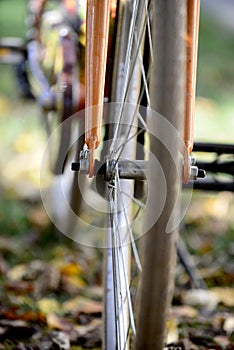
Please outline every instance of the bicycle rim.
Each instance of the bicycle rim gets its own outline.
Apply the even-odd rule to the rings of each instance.
[[[175,246],[177,233],[174,225],[170,234],[166,234],[169,218],[172,222],[177,213],[173,208],[177,200],[180,178],[175,173],[179,163],[179,144],[166,145],[154,135],[155,123],[153,119],[154,111],[160,114],[176,131],[180,129],[183,122],[184,108],[185,35],[186,1],[152,0],[147,1],[129,0],[119,2],[119,26],[116,45],[117,49],[113,80],[115,84],[113,88],[112,99],[118,105],[110,113],[114,118],[110,145],[107,160],[111,162],[112,175],[108,185],[109,213],[109,231],[107,239],[105,282],[105,324],[104,349],[162,349],[165,344],[165,332],[166,316],[172,289],[173,271],[175,264]],[[146,216],[146,224],[141,227],[143,239],[138,243],[133,229],[135,219],[145,207],[144,201],[134,198],[134,180],[120,180],[119,165],[122,159],[136,160],[137,136],[144,131],[150,133],[147,139],[149,143],[148,196],[151,191],[151,210]],[[154,224],[147,224],[155,215],[154,211],[160,201],[160,191],[154,189],[154,184],[161,184],[162,170],[164,174],[167,192],[163,209]],[[161,166],[159,171],[152,165],[156,158]],[[147,102],[142,110],[139,106],[143,100]],[[168,151],[173,148],[173,159]],[[144,121],[148,115],[149,125]],[[143,253],[138,252],[139,243]],[[160,122],[156,127],[160,129]]]

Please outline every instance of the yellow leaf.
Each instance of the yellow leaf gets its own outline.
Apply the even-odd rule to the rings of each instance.
[[[47,298],[43,298],[37,302],[37,305],[40,311],[46,315],[53,312],[59,312],[61,310],[60,305],[55,299]]]
[[[64,284],[68,285],[70,285],[73,290],[75,288],[72,288],[73,286],[74,287],[78,289],[81,289],[85,287],[86,285],[84,281],[80,278],[77,276],[64,276],[63,279],[62,278]],[[69,290],[69,286],[68,287],[67,289]]]
[[[179,337],[177,323],[175,318],[171,318],[167,320],[166,326],[168,334],[167,335],[167,343],[171,343],[176,342],[179,340]]]
[[[26,275],[27,271],[28,268],[26,264],[18,264],[10,269],[7,273],[7,278],[11,281],[18,281],[22,280],[25,275]]]
[[[81,273],[81,269],[79,265],[75,262],[71,262],[67,264],[62,266],[60,272],[61,270],[61,274],[68,276],[75,276],[80,274]]]
[[[234,288],[228,287],[215,287],[210,290],[215,294],[218,299],[220,303],[224,304],[225,306],[232,307],[234,306]]]

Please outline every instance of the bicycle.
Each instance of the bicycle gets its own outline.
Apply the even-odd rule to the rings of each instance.
[[[81,155],[79,164],[73,163],[73,169],[88,173],[89,177],[102,173],[108,183],[109,216],[106,249],[105,329],[104,338],[104,349],[125,349],[133,343],[135,349],[162,349],[165,344],[165,333],[166,315],[172,291],[173,270],[175,263],[175,253],[177,230],[176,211],[172,209],[178,205],[177,196],[181,181],[182,163],[179,152],[183,154],[184,181],[188,183],[190,175],[190,163],[189,158],[192,148],[192,130],[199,9],[199,1],[188,1],[188,8],[185,1],[117,1],[115,60],[112,81],[111,101],[117,102],[117,107],[109,105],[108,114],[110,127],[108,129],[110,143],[107,147],[104,162],[95,161],[94,152],[101,142],[101,130],[103,110],[102,103],[104,96],[105,66],[107,51],[110,1],[99,2],[90,0],[88,3],[86,37],[86,143]],[[141,228],[145,234],[144,241],[143,265],[141,265],[133,231],[134,221],[141,225],[136,217],[145,205],[149,213],[146,217],[146,228]],[[150,135],[150,149],[147,170],[143,166],[143,162],[136,161],[136,137],[147,131]],[[139,200],[134,198],[134,179],[147,179],[148,185],[148,197],[142,207]],[[135,273],[137,269],[142,272],[139,296],[136,297],[138,308],[135,325],[133,306],[131,295],[133,289],[137,289]],[[183,149],[180,138],[186,108],[188,113],[185,119],[185,146]],[[162,194],[155,188],[154,184],[160,184],[161,188],[167,186],[167,194],[161,207]],[[139,206],[132,219],[129,199]],[[135,260],[133,279],[130,275],[131,254],[130,249]],[[188,36],[187,53],[185,40],[186,32]],[[194,177],[201,175],[196,167]],[[186,77],[188,95],[185,99]],[[138,107],[144,103],[145,110]],[[162,171],[166,181],[162,182]],[[159,117],[154,110],[161,114],[163,118]],[[149,87],[148,82],[152,73],[151,82]],[[152,310],[153,305],[157,312]],[[155,100],[150,100],[153,95]]]
[[[198,2],[191,1],[186,9],[186,1],[176,1],[172,4],[166,1],[106,1],[91,0],[87,2],[86,35],[86,134],[85,147],[80,153],[80,161],[72,164],[72,169],[78,174],[77,169],[82,175],[86,173],[90,177],[99,176],[108,183],[107,195],[109,204],[107,226],[102,237],[101,245],[105,247],[104,331],[103,348],[110,349],[125,349],[132,345],[137,349],[161,349],[165,344],[165,333],[166,315],[170,299],[172,295],[173,271],[175,265],[177,228],[178,222],[176,210],[178,206],[178,189],[181,183],[182,159],[184,160],[184,181],[188,183],[191,168],[193,178],[203,175],[193,164],[190,168],[189,156],[192,148],[192,126],[194,97],[196,52],[198,27]],[[186,135],[185,146],[180,136],[182,128],[181,121],[185,112],[185,81],[186,47],[185,43],[187,10],[192,11],[188,16],[191,21],[188,33],[191,38],[191,46],[187,50],[188,75],[187,88],[191,90],[187,102]],[[101,142],[102,122],[103,114],[108,116],[104,139],[107,144],[103,148],[102,161],[95,161],[94,152]],[[112,77],[106,86],[106,97],[116,104],[107,104],[103,107],[105,81],[107,77],[105,70],[107,56],[109,61],[114,60]],[[145,250],[142,254],[144,259],[142,267],[135,240],[144,235]],[[140,292],[132,302],[132,295],[138,288],[137,270],[142,271]],[[149,168],[143,160],[135,160],[139,153],[147,153]],[[160,184],[163,189],[168,191],[161,202],[162,196],[153,185]],[[63,224],[57,223],[59,229],[70,237],[76,240]],[[141,227],[142,209],[149,212],[146,217],[146,227]],[[110,12],[112,16],[112,28],[111,43],[108,48]],[[143,203],[133,197],[137,188],[141,187],[140,191]],[[150,145],[149,151],[143,146],[146,132],[151,135],[147,138]],[[138,237],[134,236],[132,226],[140,226]],[[137,137],[142,145],[140,150],[135,149]],[[148,86],[150,74],[154,74],[155,80]],[[145,272],[152,270],[152,266],[156,266],[154,275],[150,275]],[[138,183],[147,179],[148,190],[144,190],[145,185]],[[140,305],[135,318],[134,303]],[[66,157],[68,146],[63,144],[63,153]],[[155,46],[156,39],[156,63],[152,56]],[[158,311],[157,315],[151,309],[153,302]],[[151,103],[150,96],[153,92],[156,100]],[[170,97],[170,102],[164,101],[167,93]],[[163,118],[156,114],[153,109],[162,114]],[[69,231],[74,222],[70,215],[71,224]],[[152,21],[156,13],[158,20]],[[147,326],[145,319],[151,320]],[[131,206],[131,200],[137,208]],[[134,257],[135,263],[130,267]],[[127,36],[129,43],[124,40]],[[133,276],[129,277],[132,269]],[[146,108],[139,108],[140,104]]]
[[[121,102],[113,112],[112,105],[107,112],[111,126],[108,131],[110,143],[107,147],[104,164],[94,160],[94,150],[99,146],[102,121],[102,106],[98,110],[90,106],[102,105],[104,86],[104,74],[102,70],[105,65],[106,51],[95,45],[98,40],[104,41],[108,19],[108,1],[101,5],[96,0],[88,2],[87,34],[86,69],[86,148],[81,153],[80,170],[88,173],[90,177],[102,173],[108,183],[109,214],[108,223],[106,258],[105,324],[104,347],[108,349],[124,349],[132,345],[134,349],[161,349],[166,345],[165,340],[166,317],[173,291],[173,270],[175,265],[176,247],[179,220],[177,211],[179,207],[178,192],[182,182],[187,183],[192,179],[205,178],[204,168],[209,171],[219,171],[233,176],[233,162],[209,165],[202,162],[196,167],[194,159],[190,157],[193,147],[193,128],[196,76],[196,66],[199,23],[199,1],[136,1],[118,2],[114,68],[111,101]],[[139,236],[134,237],[133,229],[140,225],[136,215],[140,214],[141,207],[149,209],[145,226],[141,229],[144,233],[143,264],[140,263],[140,255],[136,251],[137,245],[135,241]],[[147,179],[148,187],[148,199],[143,198],[143,207],[134,196],[134,184],[129,184],[127,179],[138,180]],[[150,135],[150,154],[146,157],[148,164],[139,160],[140,151],[136,149],[136,137],[141,142],[139,137],[147,131]],[[233,146],[197,145],[195,150],[212,151],[233,154]],[[167,193],[163,209],[160,213],[162,194],[154,187],[163,185],[160,164],[166,179]],[[137,288],[136,269],[141,273],[139,292],[132,300],[131,296]],[[215,189],[215,182],[198,182],[197,187]],[[233,178],[229,183],[219,182],[219,188],[234,190]],[[134,213],[127,202],[129,198],[139,207]],[[131,260],[129,241],[135,262],[134,266],[129,267]],[[153,110],[161,114],[165,119],[155,116]],[[102,60],[100,54],[95,58],[95,51],[103,54]],[[133,103],[132,110],[128,108],[128,103]],[[134,312],[134,304],[138,305],[138,310]],[[100,23],[104,13],[103,28]],[[77,164],[73,164],[73,169],[77,171]],[[93,72],[95,66],[102,68]],[[145,106],[146,110],[142,110],[139,105]],[[99,95],[94,95],[93,91],[98,91]],[[155,157],[159,162],[155,167]],[[96,22],[100,27],[95,30]],[[133,272],[130,278],[129,268]],[[183,138],[182,144],[179,135]],[[145,136],[144,145],[147,141]]]
[[[183,177],[187,183],[190,176],[194,179],[205,174],[189,158],[192,147],[192,128],[196,65],[196,57],[199,13],[199,1],[185,1],[147,0],[149,1],[130,0],[126,1],[88,0],[86,66],[86,147],[81,151],[82,141],[78,147],[81,152],[80,160],[72,165],[76,178],[86,173],[89,177],[101,179],[103,188],[107,182],[107,198],[109,203],[107,229],[103,229],[102,244],[105,248],[104,334],[103,339],[103,349],[125,349],[133,346],[137,349],[161,349],[165,345],[166,317],[173,289],[173,270],[175,265],[179,202],[178,197]],[[101,134],[103,127],[103,113],[106,117],[103,153],[100,161],[95,161],[94,151],[101,141]],[[70,145],[62,140],[59,165],[62,174]],[[105,73],[106,59],[109,65],[114,60],[112,77]],[[92,67],[98,67],[95,79],[100,84],[91,86],[87,82],[93,83]],[[186,134],[184,143],[183,135],[185,108],[190,116],[186,120]],[[96,63],[91,54],[94,47],[99,54]],[[74,185],[73,190],[75,203],[80,189]],[[145,227],[140,223],[147,210]],[[186,50],[186,35],[192,39]],[[185,91],[190,91],[186,106]],[[111,35],[107,35],[111,17]],[[138,236],[134,236],[133,227],[138,229]],[[103,105],[104,96],[110,102]],[[96,47],[99,38],[103,45]],[[92,91],[98,91],[98,96],[92,95]],[[219,155],[221,148],[215,147]],[[222,146],[222,153],[228,149]],[[136,303],[138,310],[133,309]],[[137,252],[138,244],[141,251]],[[126,37],[130,42],[130,49]],[[63,125],[70,125],[69,121]],[[228,168],[232,174],[230,164]],[[144,258],[143,264],[139,261]],[[160,189],[155,188],[156,183]]]

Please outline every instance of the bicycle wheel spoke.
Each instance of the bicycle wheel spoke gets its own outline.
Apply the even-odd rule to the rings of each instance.
[[[124,329],[124,323],[123,314],[121,315],[122,319],[121,322],[119,321],[120,313],[119,311],[121,307],[121,305],[119,297],[119,291],[121,287],[120,265],[119,262],[118,251],[116,250],[117,242],[117,237],[115,233],[116,231],[116,226],[118,223],[116,222],[116,218],[114,214],[116,211],[116,202],[113,200],[111,200],[111,204],[110,207],[111,211],[110,215],[111,215],[112,237],[111,236],[112,244],[113,268],[113,272],[114,290],[115,299],[114,297],[115,305],[115,316],[117,339],[117,344],[116,344],[118,349],[121,349],[121,338],[122,340],[121,333],[122,335],[121,325]],[[113,197],[110,193],[110,197],[113,198],[114,194],[113,193]]]
[[[126,326],[127,322],[126,317],[126,313],[124,312],[125,304],[123,298],[123,292],[126,288],[125,283],[125,276],[126,272],[123,263],[122,259],[120,259],[120,253],[118,247],[120,243],[119,239],[120,239],[118,231],[118,220],[115,214],[114,216],[114,220],[113,243],[113,247],[115,263],[114,264],[114,269],[116,277],[115,291],[116,311],[116,321],[117,325],[116,325],[118,332],[119,337],[118,342],[118,346],[121,350],[123,341],[126,337]],[[115,210],[116,213],[116,207]]]
[[[119,330],[123,332],[125,339],[127,332],[125,317],[124,308],[127,307],[130,320],[131,327],[135,335],[135,326],[132,306],[129,287],[128,280],[128,274],[124,256],[123,249],[127,249],[127,247],[122,248],[122,242],[121,233],[118,226],[117,227],[118,220],[116,220],[115,229],[115,234],[116,236],[114,240],[116,246],[112,248],[114,249],[115,253],[114,255],[116,260],[115,265],[116,272],[117,278],[116,293],[116,299],[117,305],[116,309],[117,313],[116,318],[117,321],[122,320],[118,326]],[[120,325],[122,325],[123,330],[120,330]],[[118,216],[122,214],[117,213]]]
[[[134,16],[132,17],[131,26],[131,30],[129,34],[129,42],[127,54],[124,67],[124,74],[123,74],[125,78],[122,83],[122,94],[120,98],[120,102],[121,102],[117,117],[116,118],[118,126],[123,123],[124,111],[124,103],[128,102],[128,96],[135,69],[136,69],[136,64],[139,59],[140,49],[143,43],[146,24],[147,25],[148,9],[142,20],[144,22],[140,25],[141,31],[137,36],[137,31],[134,31],[134,27],[133,27],[136,23],[137,18]],[[115,154],[115,147],[120,129],[121,128],[117,127],[115,130],[113,139],[110,148],[110,153]],[[137,5],[134,6],[134,10],[137,6],[139,13],[143,12],[139,8],[139,1],[136,1]],[[141,2],[141,7],[143,6],[149,7],[142,3]],[[144,71],[145,81],[146,83],[146,75]],[[137,44],[135,45],[132,44],[136,41]],[[135,46],[135,51],[132,50]],[[143,69],[145,67],[140,67]],[[138,36],[138,40],[136,39]],[[148,90],[148,86],[146,89]],[[147,3],[148,5],[148,0]]]
[[[146,130],[147,128],[146,123],[139,110],[139,102],[142,98],[143,94],[146,93],[147,99],[147,103],[150,109],[149,87],[148,86],[149,70],[148,66],[146,72],[141,51],[144,43],[145,33],[150,31],[149,5],[150,1],[145,1],[133,0],[132,15],[129,28],[127,49],[124,61],[124,79],[121,80],[121,93],[119,98],[120,104],[116,112],[115,118],[117,126],[115,129],[110,148],[110,157],[116,161],[112,171],[116,174],[114,183],[109,184],[109,190],[112,192],[114,204],[110,206],[112,221],[113,267],[115,299],[116,325],[118,345],[117,348],[122,350],[129,348],[130,336],[134,336],[136,332],[133,303],[131,293],[133,282],[142,270],[139,254],[136,244],[133,230],[130,210],[126,205],[126,199],[139,207],[134,216],[135,219],[145,207],[144,203],[133,197],[133,188],[131,184],[126,187],[124,180],[119,180],[118,167],[118,162],[120,157],[134,159],[135,155],[131,155],[127,152],[134,147],[137,136],[145,131],[142,129],[137,129],[136,124],[137,118]],[[131,252],[136,267],[134,275],[130,275]],[[125,103],[132,103],[133,108],[130,112],[125,110]],[[141,85],[142,80],[142,89],[136,87]],[[133,96],[131,91],[136,91]],[[143,14],[142,18],[139,14]],[[151,38],[151,34],[147,35]]]
[[[124,211],[123,209],[125,219],[127,226],[127,233],[130,237],[130,241],[132,246],[134,257],[139,271],[143,270],[142,269],[139,256],[137,250],[136,246],[133,232],[131,226],[130,221],[125,209],[123,199],[121,195],[121,193],[125,193],[130,199],[134,198],[133,196],[129,196],[126,192],[121,191],[121,187],[119,181],[120,183],[119,177],[117,186],[119,189],[119,194],[122,207],[123,205]],[[123,241],[125,242],[125,236]]]

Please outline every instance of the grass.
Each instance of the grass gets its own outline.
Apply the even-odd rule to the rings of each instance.
[[[1,0],[0,3],[0,36],[2,37],[6,36],[17,37],[25,38],[26,29],[25,22],[27,0]]]
[[[25,38],[26,32],[25,20],[26,12],[26,8],[27,0],[0,0],[0,38],[5,37],[16,37]],[[0,93],[9,96],[15,95],[18,93],[16,84],[15,79],[14,70],[12,66],[6,65],[2,65],[0,68],[0,73],[1,77],[0,82]]]
[[[231,100],[233,101],[234,89],[234,71],[233,64],[234,42],[234,34],[225,29],[211,17],[202,13],[200,25],[199,48],[198,70],[197,91],[197,95],[213,99],[223,104]]]
[[[0,199],[0,230],[1,234],[6,235],[16,236],[24,234],[29,231],[29,227],[30,227],[27,215],[28,206],[22,202],[17,201],[4,198],[4,201]]]

